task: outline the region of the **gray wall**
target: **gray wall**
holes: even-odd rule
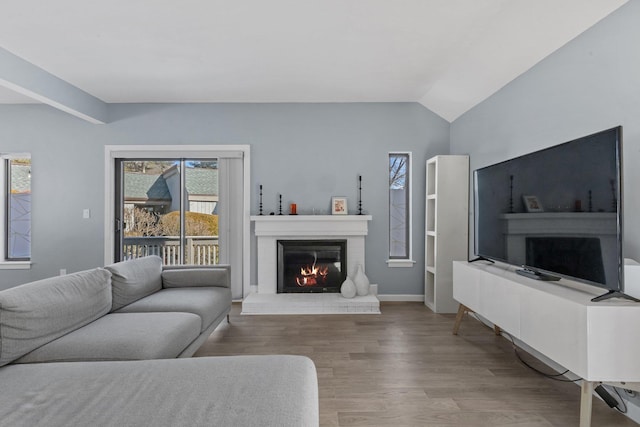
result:
[[[365,104],[190,104],[110,105],[110,124],[94,125],[45,106],[37,105],[0,106],[0,152],[27,151],[32,153],[33,223],[32,269],[27,271],[0,270],[0,289],[58,274],[60,267],[72,272],[103,265],[104,146],[123,144],[250,144],[252,157],[251,210],[254,215],[258,210],[258,183],[263,185],[265,211],[276,211],[276,194],[283,193],[283,204],[297,203],[299,213],[329,213],[331,196],[346,196],[349,200],[349,213],[356,213],[358,173],[363,176],[363,208],[373,216],[367,241],[366,271],[372,283],[378,283],[383,294],[422,294],[424,269],[424,193],[425,159],[438,154],[447,154],[449,150],[449,123],[416,103]],[[413,152],[414,168],[414,257],[417,263],[413,268],[388,268],[386,264],[388,243],[388,214],[387,153],[396,150]],[[82,219],[82,208],[91,208],[92,219]],[[253,258],[252,283],[256,283],[255,262]]]
[[[470,154],[472,170],[490,164],[616,126],[623,125],[624,199],[625,228],[624,233],[624,246],[625,256],[640,260],[640,194],[637,189],[640,178],[640,116],[640,29],[640,2],[634,1],[627,4],[541,62],[497,93],[453,122],[451,126],[451,152]]]

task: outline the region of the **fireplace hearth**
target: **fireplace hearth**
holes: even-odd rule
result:
[[[277,240],[277,293],[331,293],[340,292],[340,288],[347,275],[346,261],[347,245],[347,240]]]

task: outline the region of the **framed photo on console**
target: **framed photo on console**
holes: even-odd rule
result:
[[[331,206],[332,204],[332,214],[335,215],[346,215],[347,213],[347,198],[345,197],[332,197]]]

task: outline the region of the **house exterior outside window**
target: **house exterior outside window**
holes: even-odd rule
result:
[[[3,242],[1,251],[0,268],[29,268],[31,257],[31,180],[32,168],[30,155],[25,153],[0,154],[1,163],[0,170],[3,198],[3,207],[1,216],[3,225],[1,233]]]

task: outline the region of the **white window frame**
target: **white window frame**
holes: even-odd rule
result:
[[[408,159],[408,173],[406,179],[408,183],[407,214],[408,240],[408,253],[406,258],[391,258],[389,252],[389,259],[386,261],[389,268],[409,268],[414,266],[416,262],[413,259],[413,224],[412,205],[413,181],[412,177],[413,173],[413,169],[412,152],[408,151],[393,151],[388,153],[386,161],[387,169],[387,183],[389,176],[389,162],[392,155],[406,155]],[[391,239],[391,231],[389,227],[388,234]],[[391,201],[389,197],[389,211],[391,207]]]
[[[8,219],[6,213],[7,187],[6,176],[7,178],[6,164],[6,160],[25,158],[31,158],[31,153],[4,153],[0,155],[0,181],[2,201],[2,207],[0,210],[0,235],[2,238],[2,243],[0,246],[0,270],[7,269],[31,269],[32,260],[6,260],[6,243],[7,221]]]
[[[242,245],[243,249],[242,260],[242,283],[243,291],[250,289],[250,182],[250,145],[106,145],[105,150],[105,170],[104,253],[104,264],[108,265],[114,262],[114,253],[115,215],[113,207],[115,196],[115,158],[122,158],[170,158],[170,159],[187,157],[194,158],[214,158],[227,156],[231,153],[238,153],[244,160],[243,175],[243,192]]]

